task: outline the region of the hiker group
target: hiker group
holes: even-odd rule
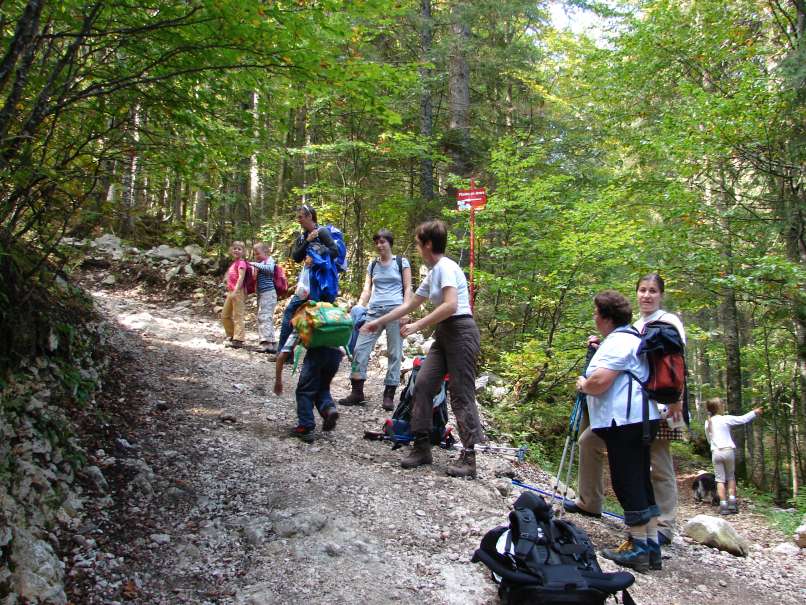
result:
[[[227,298],[221,315],[229,346],[239,348],[244,345],[244,299],[250,291],[258,293],[258,327],[262,351],[276,354],[275,394],[283,393],[283,365],[292,359],[298,343],[307,345],[295,392],[298,422],[290,434],[308,443],[315,439],[315,409],[322,418],[322,431],[334,430],[340,414],[329,387],[339,368],[345,347],[352,354],[350,394],[337,403],[347,407],[367,404],[364,388],[370,354],[381,332],[386,332],[389,361],[382,406],[391,412],[400,378],[403,338],[435,325],[434,341],[419,369],[411,407],[410,426],[413,448],[401,464],[405,469],[432,463],[433,398],[443,387],[445,375],[450,375],[450,402],[464,450],[447,471],[450,476],[471,477],[476,475],[474,444],[484,441],[475,395],[476,364],[481,338],[472,315],[467,281],[461,268],[444,254],[448,243],[447,224],[437,220],[422,223],[415,230],[415,242],[423,263],[431,270],[413,293],[410,261],[392,254],[394,235],[387,229],[378,230],[373,239],[378,255],[367,268],[363,290],[348,325],[359,325],[351,346],[341,347],[334,341],[311,345],[305,332],[319,324],[309,316],[314,312],[325,318],[339,314],[340,308],[331,305],[338,295],[338,273],[346,268],[343,236],[330,226],[319,226],[315,209],[305,204],[297,209],[297,220],[302,229],[294,243],[291,256],[294,261],[304,263],[297,286],[284,312],[278,340],[271,321],[277,301],[276,280],[279,264],[267,256],[264,244],[255,245],[255,262],[245,261],[243,244],[235,241],[231,247],[233,261],[227,273]],[[427,300],[433,305],[431,312],[414,322],[408,316]]]
[[[673,540],[678,499],[670,442],[683,439],[690,419],[687,401],[685,359],[686,332],[679,317],[662,309],[665,282],[656,272],[639,278],[635,289],[639,318],[633,323],[631,302],[616,290],[603,290],[593,299],[593,319],[599,334],[588,338],[589,363],[576,382],[581,423],[573,436],[579,447],[578,493],[576,499],[562,501],[565,512],[600,517],[604,506],[604,460],[608,462],[612,487],[624,511],[627,539],[619,546],[601,553],[618,564],[643,572],[662,568],[661,547]],[[446,224],[436,220],[419,224],[414,233],[417,250],[429,272],[413,293],[410,261],[392,254],[394,235],[384,228],[372,237],[379,257],[369,262],[362,292],[346,323],[358,327],[347,349],[352,353],[350,394],[338,401],[339,406],[366,405],[364,390],[370,354],[381,332],[386,331],[389,361],[384,383],[382,408],[393,411],[396,390],[399,385],[403,338],[433,326],[433,344],[418,369],[409,422],[413,447],[400,463],[406,469],[432,464],[434,401],[450,375],[450,402],[462,445],[461,454],[446,472],[455,477],[476,476],[476,445],[485,441],[475,397],[476,364],[481,339],[473,317],[467,280],[461,268],[444,254],[449,240]],[[333,431],[340,415],[329,388],[344,356],[338,342],[325,339],[315,346],[310,344],[311,308],[324,309],[322,313],[347,313],[331,305],[338,294],[338,273],[345,268],[345,249],[340,230],[318,224],[315,210],[306,204],[297,209],[297,220],[302,229],[295,241],[291,258],[304,264],[297,287],[284,312],[278,341],[272,321],[279,285],[288,290],[285,277],[261,243],[255,246],[255,262],[246,263],[241,242],[232,245],[233,262],[227,274],[228,293],[222,317],[231,347],[243,346],[244,299],[250,285],[258,293],[258,325],[262,351],[277,353],[274,393],[283,393],[282,371],[300,341],[308,346],[295,390],[298,422],[290,433],[306,442],[314,441],[315,409],[322,418],[322,431]],[[720,403],[709,403],[707,434],[712,448],[722,514],[738,512],[730,426],[751,420],[761,409],[740,417],[722,415]],[[433,309],[417,321],[408,316],[428,299]]]

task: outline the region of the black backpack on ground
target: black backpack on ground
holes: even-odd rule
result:
[[[621,591],[623,605],[636,605],[626,589],[634,583],[635,577],[627,572],[604,573],[599,566],[593,545],[585,532],[571,522],[553,518],[552,509],[544,499],[531,492],[525,492],[517,499],[509,516],[510,526],[500,526],[489,531],[483,538],[472,559],[485,565],[491,570],[493,579],[499,586],[498,590],[502,605],[545,605],[560,604],[603,605],[608,598]]]

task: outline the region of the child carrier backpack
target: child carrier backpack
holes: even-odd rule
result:
[[[593,545],[585,532],[571,522],[554,518],[550,505],[542,497],[527,491],[517,499],[509,516],[509,526],[499,526],[486,533],[471,561],[482,563],[491,570],[492,578],[497,584],[502,605],[549,605],[558,604],[603,605],[608,598],[621,591],[623,605],[636,605],[626,589],[634,583],[635,577],[627,572],[604,573],[600,568]]]
[[[336,259],[334,260],[338,273],[346,272],[348,265],[346,256],[347,252],[344,236],[341,230],[332,224],[329,224],[325,226],[330,232],[332,237],[338,248],[338,254]]]
[[[285,298],[290,294],[288,286],[288,280],[285,272],[283,268],[279,263],[275,263],[272,277],[274,286],[278,300]]]
[[[392,417],[385,421],[381,432],[365,431],[364,435],[365,439],[376,440],[388,440],[393,442],[393,449],[397,449],[414,440],[410,424],[417,376],[424,360],[423,356],[416,356],[414,360],[413,367],[409,375],[407,383],[400,395],[399,402],[394,411]],[[439,391],[433,400],[433,417],[431,441],[433,445],[437,445],[448,450],[457,442],[451,429],[448,425],[447,388],[449,384],[449,376],[445,375]]]
[[[291,321],[292,325],[299,335],[299,340],[305,348],[334,347],[346,346],[349,341],[353,326],[353,320],[344,309],[331,303],[309,301],[296,311]]]

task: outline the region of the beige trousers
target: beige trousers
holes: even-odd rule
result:
[[[576,504],[585,511],[597,514],[602,512],[604,501],[604,490],[603,471],[607,462],[607,455],[604,441],[591,430],[587,411],[585,411],[580,427],[581,432],[578,439],[579,449],[579,465],[578,486]],[[674,534],[678,496],[673,461],[668,440],[654,439],[651,445],[651,478],[656,502],[661,512],[658,522],[658,531],[671,540]]]
[[[228,292],[222,311],[221,320],[227,337],[235,341],[243,342],[245,339],[245,294],[243,289],[239,289],[238,291]]]

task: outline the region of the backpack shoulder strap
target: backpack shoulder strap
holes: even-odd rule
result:
[[[370,278],[372,279],[374,276],[374,271],[378,261],[377,258],[371,261],[369,269]]]
[[[401,291],[405,299],[405,285],[403,275],[403,268],[402,257],[395,255],[396,262],[398,267],[401,283]]]

